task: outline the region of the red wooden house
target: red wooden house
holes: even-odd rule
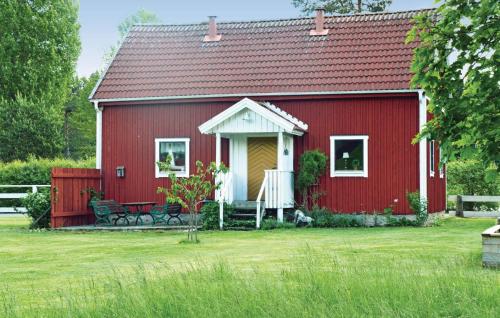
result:
[[[97,112],[97,167],[102,171],[104,196],[121,201],[162,201],[156,189],[167,184],[166,173],[159,171],[155,162],[169,155],[173,157],[173,169],[179,177],[185,177],[192,173],[195,160],[223,162],[231,168],[219,198],[232,202],[261,201],[264,207],[276,209],[280,220],[284,209],[293,207],[294,197],[293,181],[300,155],[308,149],[319,149],[329,155],[329,169],[317,188],[325,192],[319,203],[334,211],[345,213],[381,211],[392,205],[396,214],[411,214],[405,193],[418,190],[428,199],[430,213],[445,210],[445,175],[438,165],[439,151],[432,141],[412,144],[412,139],[427,121],[425,91],[410,88],[412,51],[415,45],[405,45],[405,38],[418,11],[324,17],[320,9],[316,17],[263,21],[216,23],[212,16],[208,24],[174,25],[145,25],[133,27],[90,97]],[[117,166],[125,169],[125,177],[116,177]]]

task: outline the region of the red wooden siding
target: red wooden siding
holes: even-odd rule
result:
[[[89,195],[86,189],[91,188],[100,191],[100,171],[96,169],[60,168],[55,168],[52,170],[51,193],[51,227],[54,228],[66,226],[85,225],[94,223],[94,216],[91,210],[88,206]]]
[[[405,197],[406,192],[418,190],[418,145],[412,145],[411,141],[418,130],[418,99],[415,93],[403,95],[363,96],[343,96],[290,100],[279,98],[264,98],[308,124],[310,130],[302,137],[295,137],[295,165],[304,150],[319,148],[330,156],[330,135],[369,135],[369,174],[368,178],[339,177],[331,178],[329,172],[321,179],[320,189],[327,192],[320,203],[337,212],[381,211],[392,204],[397,213],[410,213]],[[121,105],[105,106],[103,113],[103,169],[105,197],[122,201],[151,200],[163,203],[164,197],[156,193],[157,187],[166,185],[167,178],[155,179],[154,153],[154,138],[190,137],[190,170],[193,171],[195,159],[206,162],[215,160],[215,136],[200,135],[198,126],[240,99],[212,102],[208,101],[170,104],[146,105]],[[126,169],[126,178],[120,179],[115,177],[115,167],[123,164]],[[227,162],[228,144],[224,143],[223,159]]]
[[[435,170],[434,177],[430,177],[430,142],[427,143],[428,156],[427,160],[428,164],[427,173],[427,182],[428,212],[437,212],[444,211],[446,207],[446,167],[444,167],[444,171],[445,175],[441,179],[439,171],[439,143],[435,141],[434,153],[435,157],[434,172]]]

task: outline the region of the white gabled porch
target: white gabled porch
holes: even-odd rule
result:
[[[222,214],[223,202],[232,203],[253,202],[255,209],[256,225],[258,229],[266,209],[276,209],[278,221],[283,222],[283,209],[294,207],[294,149],[294,136],[302,136],[307,130],[307,125],[273,105],[269,103],[261,103],[245,98],[198,127],[202,134],[213,134],[216,138],[216,164],[221,165],[221,147],[223,137],[229,139],[229,172],[222,179],[222,187],[215,195],[220,204],[221,210],[220,224],[221,228],[223,223]]]

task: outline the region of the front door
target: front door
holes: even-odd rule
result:
[[[264,170],[276,169],[277,165],[277,137],[249,137],[248,142],[248,200],[256,200],[264,177]]]

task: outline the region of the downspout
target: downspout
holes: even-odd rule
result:
[[[102,110],[103,112],[102,107],[100,109],[97,99],[93,101],[96,114],[96,159],[95,157],[96,163],[96,169],[101,169],[102,165]]]
[[[420,200],[427,200],[427,138],[422,138],[419,142],[419,184]],[[419,133],[421,133],[427,121],[427,112],[425,92],[422,90],[418,90],[419,108]]]

